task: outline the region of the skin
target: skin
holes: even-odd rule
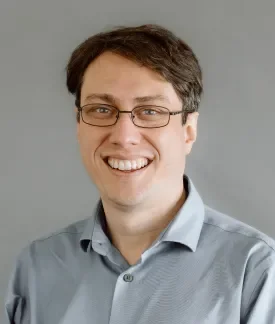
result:
[[[182,115],[171,116],[170,122],[166,127],[153,129],[145,129],[137,127],[133,124],[128,114],[122,114],[115,125],[107,127],[97,127],[88,125],[80,121],[77,125],[77,135],[82,161],[90,177],[98,189],[101,197],[105,213],[108,230],[108,235],[113,244],[130,264],[135,264],[140,258],[142,253],[151,246],[162,230],[168,225],[184,202],[186,197],[183,185],[183,177],[186,161],[186,156],[190,153],[197,136],[197,127],[198,113],[196,112],[188,115],[187,123],[183,126],[181,122]],[[182,110],[182,103],[171,84],[164,80],[160,75],[125,58],[106,51],[90,64],[85,72],[81,94],[80,102],[82,106],[88,103],[111,103],[105,99],[86,98],[92,94],[101,94],[105,93],[114,96],[112,104],[121,110],[131,111],[135,106],[142,105],[134,98],[160,95],[166,98],[145,100],[143,104],[153,104],[163,106],[172,111]],[[108,156],[116,156],[130,159],[145,157],[152,159],[152,163],[142,172],[127,174],[119,174],[113,171],[102,159]]]

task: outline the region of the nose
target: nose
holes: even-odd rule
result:
[[[140,129],[136,126],[133,123],[131,119],[131,114],[129,113],[121,113],[118,120],[116,124],[112,126],[111,134],[110,135],[109,139],[112,144],[114,144],[119,145],[123,147],[131,145],[136,145],[140,143],[141,138]]]

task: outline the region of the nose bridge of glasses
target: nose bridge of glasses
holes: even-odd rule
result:
[[[140,139],[140,130],[134,123],[134,122],[131,110],[126,111],[122,110],[118,113],[116,121],[113,125],[113,126],[111,133],[111,140],[116,142],[119,143],[133,143],[138,143]]]
[[[134,117],[133,110],[118,110],[117,117],[117,119],[122,118],[123,114],[125,114],[126,119],[127,117],[126,118],[127,114],[132,121]]]

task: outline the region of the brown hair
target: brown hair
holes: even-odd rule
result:
[[[202,72],[198,60],[190,47],[182,40],[170,31],[158,25],[150,24],[133,27],[121,27],[108,31],[99,33],[87,39],[74,50],[70,58],[66,68],[67,78],[67,87],[69,92],[75,96],[75,103],[78,108],[80,105],[80,96],[84,73],[91,62],[104,52],[109,51],[118,54],[146,67],[158,73],[171,83],[179,97],[183,103],[183,109],[189,112],[193,112],[198,111],[201,95],[203,91],[202,78]]]

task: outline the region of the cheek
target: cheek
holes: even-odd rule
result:
[[[172,131],[168,133],[160,133],[157,138],[157,141],[156,146],[158,150],[160,158],[160,162],[165,164],[169,169],[178,165],[181,165],[185,160],[185,145],[184,136],[183,132],[176,132]]]
[[[81,130],[83,131],[79,132],[79,138],[78,136],[81,154],[84,161],[87,166],[94,163],[94,159],[95,153],[100,143],[99,139],[92,134],[91,131]]]

